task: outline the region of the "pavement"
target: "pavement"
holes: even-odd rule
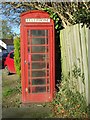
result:
[[[19,108],[3,108],[2,111],[2,118],[50,118],[52,116],[52,112],[50,106],[47,105],[45,106],[41,104],[32,104],[28,105],[28,107],[26,106],[27,107],[23,106]]]

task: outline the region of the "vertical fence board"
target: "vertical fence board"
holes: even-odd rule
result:
[[[81,57],[79,55],[78,42],[78,33],[77,35],[78,26],[76,25],[77,26],[72,26],[73,28],[73,32],[74,38],[73,39],[75,47],[75,51],[76,53],[74,65],[79,66],[79,59],[77,58]],[[74,82],[76,86],[77,91],[79,88],[78,84],[80,83],[78,83],[79,81],[74,78],[73,77],[74,81]],[[73,65],[73,67],[74,67],[74,66]]]
[[[78,63],[78,68],[80,68],[81,74],[78,79],[79,85],[78,83],[80,93],[84,93],[84,85],[82,88],[83,81],[82,83],[82,78],[83,68],[83,64],[82,55],[83,57],[82,52],[83,54],[82,50],[82,46],[81,41],[82,43],[81,39],[80,26],[81,25],[77,25],[77,31],[76,29],[77,33],[76,35],[78,35],[78,42],[77,40],[78,45],[77,43],[78,49],[78,59],[77,57]],[[81,76],[81,77],[80,78],[80,76]]]
[[[90,105],[90,52],[88,47],[88,102]],[[87,43],[89,47],[90,45],[90,29],[87,30],[86,28],[87,33],[86,31],[87,35],[86,34],[87,37],[85,38],[88,38],[88,42]]]
[[[88,103],[88,72],[87,59],[88,61],[87,54],[87,47],[85,37],[85,30],[84,32],[85,28],[85,25],[82,29],[80,25],[81,40],[82,48],[83,53],[82,51],[82,55],[83,67],[84,76],[85,78],[84,82],[85,80],[85,92],[87,101]]]
[[[62,71],[66,77],[67,72],[66,71],[66,64],[65,51],[64,46],[65,46],[64,42],[66,41],[63,41],[64,37],[64,31],[61,31],[60,34],[60,40],[61,44],[60,42],[61,46],[61,50],[62,48],[61,53],[62,56],[61,57],[62,62],[61,60],[62,64],[62,69],[63,67]]]

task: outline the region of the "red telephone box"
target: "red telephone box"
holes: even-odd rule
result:
[[[53,99],[55,91],[55,50],[54,31],[54,23],[47,12],[37,10],[34,10],[26,12],[22,14],[21,15],[21,25],[20,29],[21,33],[21,74],[22,92],[22,101],[23,103],[36,102],[49,102]]]

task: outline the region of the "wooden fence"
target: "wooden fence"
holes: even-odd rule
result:
[[[85,27],[87,26],[81,27],[81,24],[76,24],[78,25],[68,26],[66,29],[62,30],[61,30],[60,34],[60,38],[61,54],[62,71],[62,72],[65,77],[68,77],[69,74],[70,78],[70,83],[71,85],[74,84],[76,85],[76,89],[86,97],[87,103],[90,103],[90,82],[88,68],[88,61],[89,63],[88,58],[88,28]]]

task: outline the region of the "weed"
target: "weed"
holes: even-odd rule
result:
[[[16,88],[6,88],[2,93],[2,94],[4,97],[9,96],[14,93],[16,93],[20,91]]]

